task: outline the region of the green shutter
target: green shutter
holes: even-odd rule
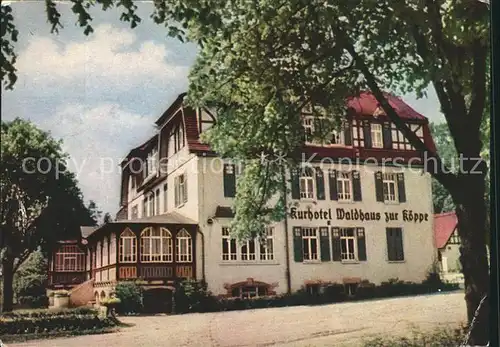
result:
[[[352,125],[351,121],[347,120],[344,124],[344,142],[346,146],[351,146],[352,144]]]
[[[395,255],[394,238],[394,228],[386,228],[387,249],[388,260],[391,261],[397,260],[396,259]]]
[[[321,168],[317,167],[315,170],[316,176],[316,186],[317,194],[316,198],[319,200],[325,200],[325,196],[324,177],[323,171]]]
[[[404,251],[403,246],[402,229],[400,228],[394,228],[395,240],[394,239],[395,248],[395,252],[396,260],[401,261],[405,260],[404,259]]]
[[[336,227],[332,227],[332,260],[335,261],[341,261],[341,247],[340,232],[340,228]]]
[[[303,258],[302,239],[302,228],[300,227],[293,227],[293,234],[294,254],[294,258],[295,262],[303,262]]]
[[[329,227],[321,227],[319,228],[320,236],[320,241],[321,257],[321,261],[330,261],[331,257],[330,256],[330,245],[328,231]]]
[[[334,201],[338,200],[337,183],[337,171],[334,169],[332,169],[328,171],[329,173],[329,186],[330,196],[330,200],[334,200]]]
[[[224,183],[223,181],[224,189],[224,196],[227,197],[235,197],[236,188],[236,184],[235,165],[233,164],[224,164],[223,175]]]
[[[358,260],[361,261],[366,261],[367,259],[366,246],[366,237],[364,228],[356,228],[357,243],[358,251]]]
[[[406,198],[405,185],[404,173],[398,173],[397,176],[397,184],[398,188],[399,202],[406,202]]]
[[[382,173],[383,172],[377,171],[379,172],[375,172],[374,176],[375,180],[375,184],[376,200],[379,202],[384,202],[383,186]]]
[[[300,189],[299,174],[299,170],[295,168],[291,170],[291,183],[292,199],[300,199]]]
[[[361,188],[360,175],[359,171],[352,171],[352,176],[353,196],[353,200],[356,201],[362,201],[362,195]]]
[[[385,122],[383,125],[383,138],[384,148],[388,149],[392,149],[392,136],[391,125],[389,122]]]
[[[371,130],[371,126],[369,122],[368,121],[364,121],[363,124],[364,140],[364,144],[365,148],[372,148]]]

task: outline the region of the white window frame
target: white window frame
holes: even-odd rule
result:
[[[222,243],[223,243],[221,251],[221,257],[223,261],[237,261],[238,258],[237,253],[237,248],[236,239],[232,238],[230,234],[229,227],[222,227],[221,233],[222,235]],[[227,244],[228,253],[224,253],[224,243]]]
[[[257,252],[256,241],[255,239],[251,239],[243,242],[240,248],[241,260],[244,261],[255,261],[257,258]],[[252,243],[253,245],[253,253],[251,253],[250,246]]]
[[[314,124],[314,118],[310,116],[304,116],[302,120],[302,127],[304,128],[305,136],[305,143],[308,144],[313,144],[312,138],[314,133],[314,127],[313,122]]]
[[[382,124],[378,123],[371,123],[370,127],[372,143],[372,148],[382,148],[384,147],[383,138],[383,131]]]
[[[348,202],[353,201],[353,193],[352,174],[348,172],[345,172],[339,171],[337,177],[337,195],[338,201],[343,201]]]
[[[305,134],[305,143],[308,145],[313,145],[336,146],[345,146],[345,135],[343,130],[345,126],[344,121],[339,129],[336,128],[331,130],[330,138],[327,143],[322,144],[320,143],[315,143],[313,140],[313,135],[315,130],[314,125],[315,118],[318,119],[328,119],[325,117],[316,117],[309,115],[302,115],[302,126],[304,130]],[[337,143],[332,143],[331,138],[335,137]]]
[[[341,261],[349,262],[350,261],[358,261],[358,257],[357,240],[356,228],[340,228],[340,234],[339,232],[340,237],[341,247]],[[349,244],[349,240],[352,240],[352,251],[350,248]],[[347,252],[344,252],[343,249],[346,249]],[[349,235],[351,231],[353,235]]]
[[[120,263],[137,263],[137,238],[135,234],[129,229],[125,229],[120,235],[119,244],[119,257]],[[130,244],[130,252],[127,254],[125,254],[125,246],[126,242]]]
[[[186,203],[188,198],[187,193],[187,177],[185,173],[183,173],[175,177],[175,207],[177,208],[181,207]],[[181,179],[182,177],[182,181],[181,183]]]
[[[172,235],[168,229],[164,228],[155,229],[151,227],[148,227],[141,232],[141,262],[148,263],[171,263],[173,260],[173,246]],[[159,252],[154,254],[153,250],[153,242],[159,242]]]
[[[55,255],[54,264],[55,272],[81,272],[85,271],[85,253],[81,250],[75,245],[62,245],[58,250]],[[66,260],[71,260],[71,264],[66,265]]]
[[[260,260],[263,261],[270,261],[274,260],[274,227],[267,227],[265,231],[265,236],[261,243],[260,244]]]
[[[176,263],[191,263],[193,254],[192,245],[192,237],[185,229],[181,229],[178,233],[176,237]],[[184,244],[185,252],[182,252],[182,244]]]
[[[318,228],[308,227],[302,227],[302,235],[303,257],[303,261],[307,262],[308,261],[318,261],[320,258],[319,233]],[[313,250],[313,244],[312,240],[316,240],[315,244],[317,249]],[[304,246],[305,242],[307,245],[307,254]],[[308,255],[306,258],[306,254]]]
[[[300,171],[299,183],[300,197],[302,199],[314,199],[315,195],[315,179],[314,175],[313,168],[302,168]]]
[[[384,202],[389,203],[394,203],[398,202],[397,176],[396,173],[383,173],[382,176],[383,190]],[[393,188],[394,194],[390,194],[390,187],[393,186]]]
[[[102,243],[102,265],[103,267],[109,265],[108,262],[108,239],[109,238],[105,237]]]
[[[361,121],[353,120],[352,126],[353,132],[353,146],[356,147],[364,147],[364,132],[363,128],[362,123]]]

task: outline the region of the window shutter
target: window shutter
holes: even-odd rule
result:
[[[406,202],[405,182],[404,177],[404,173],[398,173],[397,176],[398,193],[399,197],[399,202]]]
[[[367,260],[366,247],[366,239],[365,232],[364,228],[358,228],[356,229],[357,237],[358,257],[359,262],[360,261],[365,261]]]
[[[227,197],[235,197],[236,186],[236,182],[235,165],[233,164],[224,164],[223,174],[224,196]]]
[[[350,121],[346,121],[344,124],[344,141],[346,146],[351,146],[352,144],[352,124]]]
[[[330,261],[330,247],[328,231],[329,227],[321,227],[319,228],[320,236],[320,241],[321,257],[321,261]]]
[[[340,229],[337,227],[333,227],[332,230],[332,260],[335,261],[341,261],[341,246],[340,233]]]
[[[183,188],[184,192],[183,203],[186,203],[188,199],[188,192],[187,181],[187,177],[188,176],[184,175],[184,184]]]
[[[316,176],[316,181],[317,199],[320,200],[325,200],[325,196],[324,177],[323,170],[320,168],[318,166],[315,170]]]
[[[375,186],[376,196],[376,200],[379,202],[384,202],[383,186],[382,173],[383,172],[377,171],[379,172],[375,172],[374,176],[375,180]]]
[[[392,149],[392,138],[391,125],[389,122],[385,122],[383,125],[383,138],[384,148],[388,149]]]
[[[327,172],[329,172],[329,184],[330,196],[330,200],[338,200],[337,185],[337,172],[335,169],[331,169]]]
[[[396,260],[394,242],[394,237],[395,231],[394,233],[394,228],[386,228],[387,248],[387,253],[389,262],[390,261]]]
[[[295,262],[303,262],[303,258],[302,239],[302,228],[300,227],[294,227],[293,230],[293,237],[294,243],[293,241],[294,247],[294,258]]]
[[[300,191],[299,174],[299,170],[295,168],[291,170],[291,175],[292,195],[292,199],[300,199]]]
[[[352,176],[353,196],[353,200],[356,201],[362,201],[362,195],[361,188],[360,175],[359,171],[352,171]]]
[[[371,126],[369,122],[368,121],[364,121],[363,123],[364,141],[365,148],[372,148],[371,131]]]
[[[395,228],[394,230],[395,238],[394,242],[395,246],[395,252],[396,260],[402,261],[404,258],[403,240],[402,235],[402,229],[400,228]]]

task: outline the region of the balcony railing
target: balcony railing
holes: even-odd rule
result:
[[[53,285],[75,285],[83,283],[86,279],[86,273],[84,272],[52,272],[49,277],[50,279],[50,284]]]
[[[161,264],[151,265],[139,264],[141,265],[133,265],[119,266],[119,279],[134,279],[138,278],[147,280],[158,279],[190,278],[193,278],[193,265],[165,265]]]

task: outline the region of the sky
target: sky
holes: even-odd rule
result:
[[[154,6],[148,2],[138,2],[138,14],[142,19],[141,25],[132,30],[127,23],[119,22],[119,13],[115,8],[104,12],[97,8],[92,9],[94,33],[87,37],[77,23],[69,4],[58,3],[64,28],[57,34],[51,34],[45,15],[44,2],[26,2],[11,3],[16,25],[20,32],[15,48],[18,55],[18,78],[13,91],[2,90],[1,104],[2,120],[7,121],[17,117],[30,120],[55,138],[63,141],[63,150],[70,155],[69,167],[75,172],[86,201],[94,200],[102,211],[114,215],[119,207],[120,170],[118,164],[131,148],[137,146],[154,134],[154,122],[188,85],[188,74],[196,56],[196,46],[167,37],[165,28],[154,23],[149,17]],[[419,100],[412,94],[402,96],[403,100],[431,121],[440,122],[444,120],[434,91],[429,89],[427,98]]]

